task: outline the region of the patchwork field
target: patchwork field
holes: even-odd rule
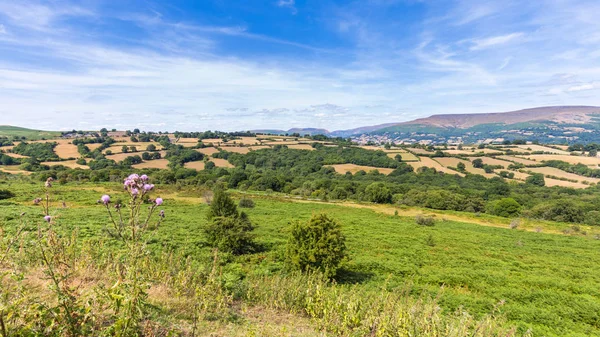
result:
[[[245,154],[249,152],[251,150],[247,147],[244,147],[228,146],[227,147],[223,146],[220,148],[224,151],[226,151],[236,153]]]
[[[196,161],[194,162],[189,162],[184,164],[185,169],[186,168],[198,170],[204,170],[205,164],[203,161]]]
[[[220,152],[217,148],[213,147],[207,147],[203,148],[200,148],[195,150],[203,154],[208,156],[212,156],[212,154]]]
[[[427,167],[436,169],[438,171],[450,174],[456,174],[462,176],[464,176],[464,174],[447,168],[442,165],[436,161],[428,157],[419,157],[419,161],[415,162],[408,162],[407,164],[411,165],[415,170],[417,170],[422,167]]]
[[[483,176],[487,178],[492,178],[496,176],[495,174],[491,173],[487,173],[482,169],[473,167],[472,162],[467,160],[449,157],[444,157],[440,158],[433,158],[442,165],[446,167],[452,167],[456,168],[459,162],[462,162],[465,166],[465,170],[470,173],[474,174],[478,174]]]
[[[526,157],[527,158],[534,161],[539,164],[545,161],[554,160],[558,160],[566,162],[572,164],[576,164],[580,163],[585,165],[590,166],[596,167],[600,165],[600,158],[596,157],[579,156],[563,155],[531,155]]]
[[[512,163],[508,161],[497,159],[496,158],[483,156],[484,157],[468,157],[471,162],[476,159],[482,159],[483,163],[487,165],[500,166],[504,167],[502,168],[506,168]]]
[[[536,152],[541,151],[555,154],[564,155],[569,155],[569,152],[562,150],[552,148],[540,145],[532,144],[528,144],[530,145],[517,145],[518,148],[525,151]]]
[[[145,161],[139,164],[131,165],[135,168],[141,169],[146,168],[167,169],[168,167],[168,163],[169,163],[167,159],[157,159],[155,160]]]
[[[311,145],[307,144],[297,144],[293,145],[288,145],[288,148],[293,149],[304,150],[308,150],[313,151],[314,149]]]
[[[385,175],[389,174],[395,169],[387,168],[381,168],[368,166],[364,166],[352,164],[339,164],[335,165],[328,165],[329,167],[333,167],[337,173],[342,174],[349,172],[354,174],[360,171],[363,171],[367,173],[376,170]]]
[[[234,166],[227,161],[227,160],[219,158],[210,158],[210,162],[211,160],[215,165],[216,167],[233,168]]]
[[[73,158],[77,158],[81,157],[81,156],[78,151],[77,146],[69,143],[65,141],[59,141],[57,146],[54,149],[55,153],[61,158],[64,159]]]
[[[402,161],[405,162],[417,161],[420,159],[412,153],[408,152],[387,152],[387,156],[393,159],[395,159],[396,155],[398,155],[398,154],[402,157]]]
[[[563,171],[557,168],[551,167],[540,167],[538,168],[528,168],[527,170],[532,172],[544,174],[546,176],[552,176],[577,181],[581,183],[587,182],[588,183],[596,183],[600,182],[599,178],[584,177],[579,175]]]
[[[85,165],[83,165],[77,164],[75,160],[68,160],[66,161],[61,161],[47,162],[43,162],[40,164],[51,166],[60,165],[71,168],[75,169],[76,168],[85,169],[89,169],[89,167]]]
[[[518,163],[522,164],[526,166],[533,166],[541,164],[539,162],[519,157],[503,155],[504,156],[499,156],[495,157],[497,158],[511,162]]]

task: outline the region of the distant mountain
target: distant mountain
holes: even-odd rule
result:
[[[424,125],[447,128],[468,128],[483,124],[512,124],[539,121],[547,121],[565,124],[583,124],[589,122],[594,114],[600,114],[600,107],[590,106],[554,106],[550,107],[540,107],[508,112],[467,114],[442,114],[403,123],[397,123],[400,125]]]
[[[305,134],[314,135],[320,134],[325,135],[332,135],[328,130],[316,128],[293,128],[288,130],[270,129],[262,129],[252,130],[250,131],[256,133],[269,134],[280,135],[297,133],[301,135],[307,135]]]
[[[365,134],[379,134],[387,132],[407,132],[411,130],[425,130],[434,131],[438,129],[467,129],[483,125],[493,124],[510,125],[522,123],[548,122],[565,125],[572,124],[583,124],[591,122],[594,115],[600,115],[600,107],[592,106],[552,106],[548,107],[540,107],[508,112],[462,114],[440,114],[407,122],[389,123],[371,126],[367,126],[345,130],[338,130],[330,132],[324,129],[308,128],[295,128],[288,130],[253,130],[256,132],[278,134],[285,134],[298,133],[302,135],[307,134],[321,134],[338,137],[347,137]]]

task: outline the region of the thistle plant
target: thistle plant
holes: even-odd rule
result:
[[[129,199],[126,207],[120,204],[113,205],[114,211],[111,210],[111,198],[108,194],[101,196],[99,203],[103,204],[107,211],[109,219],[113,226],[112,230],[107,230],[111,236],[118,238],[125,243],[126,249],[118,257],[114,268],[116,275],[116,283],[106,290],[107,297],[111,303],[111,308],[115,314],[115,320],[110,332],[116,336],[123,336],[138,335],[140,330],[140,324],[144,318],[146,311],[147,290],[150,285],[150,280],[145,277],[142,268],[143,258],[148,255],[145,242],[143,238],[145,233],[151,229],[157,229],[165,216],[164,210],[160,210],[154,226],[150,226],[153,214],[163,203],[163,199],[159,197],[154,199],[150,198],[150,194],[154,187],[147,175],[130,174],[124,181],[123,185]],[[149,204],[145,212],[143,206]]]

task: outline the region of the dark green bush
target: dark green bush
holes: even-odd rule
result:
[[[253,242],[254,237],[251,233],[254,227],[248,217],[244,212],[238,212],[237,207],[234,202],[226,192],[221,189],[216,189],[214,193],[209,212],[207,216],[209,223],[205,230],[210,245],[218,248],[223,251],[232,253],[238,255],[251,252],[255,246]]]
[[[434,217],[430,216],[418,215],[415,217],[415,221],[418,225],[423,226],[430,226],[430,227],[435,225],[435,221]]]
[[[255,204],[253,200],[249,198],[241,198],[238,205],[242,208],[254,208],[255,206]]]
[[[325,214],[312,215],[312,218],[306,223],[298,221],[292,223],[291,234],[288,240],[286,248],[286,263],[291,269],[303,271],[318,271],[323,273],[328,277],[333,277],[347,256],[346,251],[345,238],[341,231],[341,227],[339,223]]]
[[[4,189],[0,189],[0,200],[8,199],[11,198],[15,197],[15,194],[12,192],[8,190]]]

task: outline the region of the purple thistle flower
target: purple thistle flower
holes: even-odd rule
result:
[[[159,206],[162,205],[163,201],[163,199],[159,197],[160,198],[156,198],[155,203],[158,207]]]
[[[145,184],[143,185],[143,189],[146,193],[147,192],[153,189],[154,187],[154,185],[152,184]]]
[[[51,216],[47,215],[45,217],[44,215],[44,220],[49,223],[50,223],[51,219]]]
[[[139,194],[139,190],[137,188],[133,188],[131,189],[131,193],[133,196],[137,196]]]
[[[37,198],[33,200],[33,202],[36,206],[37,205],[43,200],[41,198]]]
[[[128,178],[129,180],[133,180],[134,181],[139,179],[140,178],[139,175],[134,173],[135,174],[131,174]]]
[[[108,205],[106,204],[110,203],[110,196],[108,195],[103,195],[101,198],[102,203],[105,205]]]
[[[144,182],[148,181],[149,178],[148,177],[146,174],[144,174],[140,176],[140,179]]]

